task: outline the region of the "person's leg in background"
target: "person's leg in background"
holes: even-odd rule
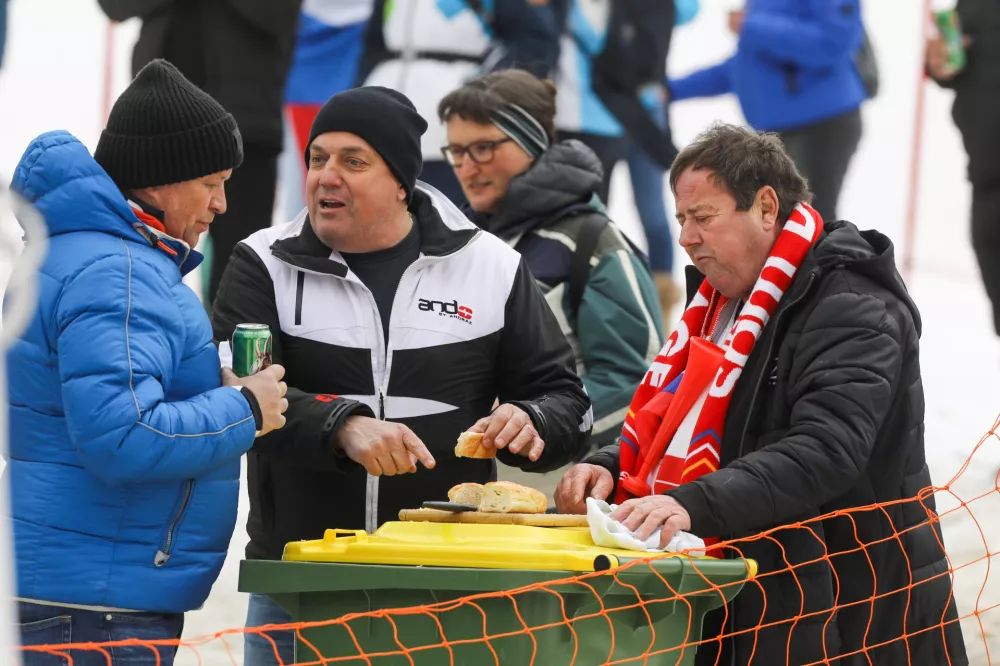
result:
[[[212,246],[212,255],[209,291],[205,302],[207,306],[213,303],[221,278],[233,250],[238,243],[257,231],[272,226],[277,182],[278,156],[270,151],[262,151],[247,143],[244,147],[244,160],[240,167],[234,170],[231,178],[226,184],[227,209],[225,214],[218,216],[209,228]]]
[[[665,203],[664,172],[633,142],[629,148],[627,162],[636,206],[647,240],[650,267],[659,292],[665,330],[672,325],[671,312],[680,299],[680,290],[673,276],[673,247]]]
[[[114,612],[77,609],[24,602],[18,602],[21,644],[25,646],[57,645],[71,643],[105,643],[137,639],[143,641],[177,640],[181,637],[184,621],[184,614],[165,614],[141,612]],[[104,648],[111,661],[100,651],[70,650],[73,665],[78,666],[172,666],[177,650],[176,646],[160,645],[153,649],[139,644]],[[55,666],[68,663],[64,657],[42,652],[24,652],[20,655],[25,666]]]
[[[960,132],[968,159],[967,178],[972,187],[972,198],[970,228],[972,244],[985,291],[991,303],[994,329],[1000,336],[1000,161],[997,156],[1000,145],[1000,124],[995,120],[1000,107],[992,87],[965,89],[956,94],[952,115]]]
[[[811,125],[780,133],[788,153],[807,180],[814,195],[813,207],[818,211],[825,222],[831,222],[837,219],[837,204],[846,174],[851,160],[856,151],[862,137],[862,121],[860,108],[846,114]]]
[[[564,140],[575,139],[580,141],[589,147],[597,156],[604,172],[604,179],[598,195],[607,207],[609,203],[610,185],[614,168],[617,163],[626,159],[628,155],[630,142],[626,136],[607,136],[590,133],[560,131],[557,136],[560,141]]]
[[[971,225],[972,243],[986,292],[992,306],[993,321],[996,333],[1000,336],[1000,181],[987,183],[973,183]]]
[[[294,653],[295,632],[291,630],[266,632],[266,636],[258,633],[246,632],[244,636],[244,666],[275,666],[279,664],[293,664],[295,660]],[[292,620],[291,615],[269,597],[262,594],[250,594],[246,625],[247,629],[269,625],[291,624]],[[277,647],[280,663],[275,656],[275,647]]]

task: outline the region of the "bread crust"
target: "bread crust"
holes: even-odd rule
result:
[[[492,459],[496,457],[496,449],[493,447],[488,447],[482,444],[483,433],[478,433],[462,432],[459,437],[455,449],[455,455],[460,458],[487,459]]]
[[[483,497],[478,509],[482,512],[497,513],[521,513],[538,514],[545,513],[547,506],[547,499],[545,495],[536,489],[505,481],[486,483],[483,487]]]
[[[462,483],[455,486],[449,490],[448,495],[450,501],[459,504],[471,505],[478,507],[481,502],[483,494],[483,485],[476,483]]]

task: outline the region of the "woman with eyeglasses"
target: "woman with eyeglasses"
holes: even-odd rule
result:
[[[664,342],[658,292],[643,258],[609,219],[597,194],[604,173],[594,152],[577,140],[555,141],[556,86],[521,70],[508,70],[474,79],[445,97],[438,107],[439,118],[446,124],[448,144],[442,148],[469,202],[468,214],[479,226],[505,240],[522,254],[576,352],[577,370],[593,403],[595,420],[591,443],[597,446],[612,442],[620,431],[631,395]]]

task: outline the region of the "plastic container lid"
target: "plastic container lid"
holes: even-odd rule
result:
[[[651,557],[658,554],[595,546],[587,528],[548,528],[528,526],[454,523],[406,522],[388,522],[371,535],[359,530],[327,530],[323,539],[288,543],[282,559],[289,561],[498,569],[555,570],[582,572],[599,571],[618,566],[623,561]]]

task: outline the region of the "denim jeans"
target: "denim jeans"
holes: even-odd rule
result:
[[[244,633],[244,666],[276,666],[280,663],[285,665],[294,664],[294,652],[295,632],[291,630],[268,632],[267,636],[273,640],[277,647],[281,662],[275,658],[274,647],[268,639],[261,635],[252,633]],[[246,624],[247,628],[275,624],[287,624],[293,622],[290,614],[265,594],[250,594]]]
[[[673,247],[669,223],[665,205],[665,172],[637,145],[632,143],[629,148],[627,160],[635,203],[647,240],[650,268],[655,272],[664,272],[671,273],[673,269]]]
[[[103,643],[136,639],[152,641],[179,639],[183,628],[184,614],[134,613],[120,613],[77,609],[19,602],[20,638],[23,646],[34,646],[92,642]],[[145,646],[118,646],[105,648],[111,666],[172,666],[176,652],[175,646],[155,646],[155,650]],[[70,663],[66,657],[44,652],[24,651],[22,655],[23,666],[65,666]],[[109,666],[108,658],[100,650],[68,650],[75,666]]]

